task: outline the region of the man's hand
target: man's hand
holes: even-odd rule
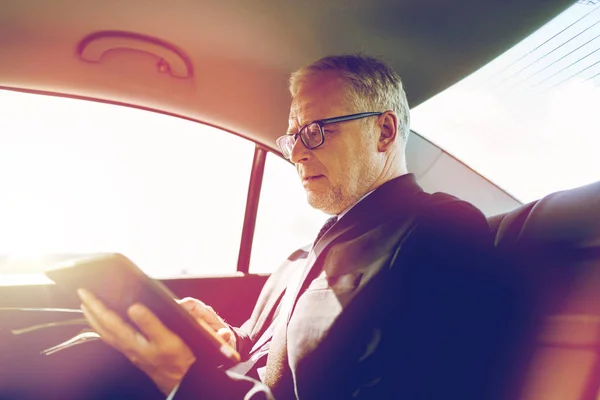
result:
[[[155,383],[164,394],[168,396],[184,376],[195,360],[193,353],[180,338],[164,326],[160,320],[149,310],[141,304],[134,304],[128,310],[128,316],[134,322],[138,329],[127,323],[117,314],[104,306],[105,305],[90,293],[80,289],[78,293],[82,303],[82,309],[90,325],[108,344],[124,354],[129,360],[147,374]]]
[[[201,301],[194,298],[187,297],[179,301],[179,304],[183,306],[195,319],[202,320],[215,330],[218,336],[220,336],[223,340],[231,345],[236,350],[236,339],[234,333],[221,317],[220,318],[212,308]]]

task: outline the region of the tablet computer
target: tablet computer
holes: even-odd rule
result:
[[[182,339],[204,365],[230,366],[240,361],[240,357],[236,350],[221,338],[216,333],[209,325],[192,317],[184,308],[177,303],[178,298],[161,282],[149,277],[124,255],[117,253],[90,256],[60,263],[46,270],[45,274],[59,286],[73,293],[80,288],[86,289],[97,297],[109,308],[116,312],[125,320],[133,324],[127,315],[127,309],[135,303],[143,304],[159,318],[163,324]]]

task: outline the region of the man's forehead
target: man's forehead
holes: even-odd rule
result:
[[[289,122],[290,129],[297,129],[309,122],[330,117],[335,113],[335,109],[334,105],[323,98],[312,99],[304,98],[294,98],[290,107]]]
[[[307,123],[311,120],[322,119],[338,115],[330,115],[336,113],[347,107],[346,94],[346,88],[344,84],[343,79],[336,74],[328,73],[320,73],[307,78],[299,84],[297,93],[292,99],[290,107],[289,121],[290,126]]]

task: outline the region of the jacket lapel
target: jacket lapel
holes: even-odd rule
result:
[[[350,240],[372,230],[386,221],[392,216],[396,217],[403,214],[411,215],[418,196],[424,192],[416,182],[414,174],[406,174],[386,182],[349,210],[317,243],[309,253],[305,267],[299,280],[293,282],[293,288],[288,304],[283,304],[282,311],[287,314],[286,320],[288,323],[302,289],[307,285],[306,279],[313,268],[324,269],[328,276],[336,276],[337,273],[341,273],[340,269],[355,264],[351,262],[324,264],[325,259],[331,246],[337,242]]]
[[[281,301],[281,307],[275,327],[275,331],[269,354],[269,359],[274,358],[282,359],[281,363],[287,364],[287,348],[288,325],[298,299],[306,285],[309,274],[315,268],[324,269],[328,275],[336,273],[340,265],[344,264],[348,267],[358,264],[354,260],[350,259],[342,263],[332,263],[323,267],[326,261],[328,253],[334,244],[358,237],[363,233],[373,231],[378,225],[382,225],[392,214],[395,218],[404,213],[398,211],[406,208],[405,215],[410,216],[414,211],[410,204],[416,202],[416,195],[423,192],[416,182],[413,174],[407,174],[387,182],[357,204],[325,234],[308,254],[305,267],[301,269],[289,279],[289,283]],[[275,382],[280,382],[282,378],[278,377]],[[277,358],[274,353],[282,353]],[[279,346],[274,345],[280,342],[284,343]],[[267,363],[267,376],[269,369]],[[390,227],[394,224],[386,224]],[[353,253],[358,249],[354,249]]]
[[[264,287],[263,291],[267,290],[267,295],[262,294],[257,305],[260,305],[260,312],[253,318],[256,318],[249,327],[254,344],[253,350],[258,346],[257,340],[264,343],[265,332],[273,320],[278,315],[277,310],[279,307],[279,314],[285,311],[281,309],[281,301],[285,294],[289,289],[289,282],[291,282],[295,270],[302,269],[306,264],[306,259],[310,250],[310,244],[297,250],[287,258],[285,265],[275,272],[271,279],[267,281],[267,285],[271,284],[272,288]]]

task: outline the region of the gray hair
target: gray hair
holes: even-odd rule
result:
[[[410,132],[410,117],[408,103],[400,76],[391,68],[381,61],[374,58],[360,55],[341,55],[321,58],[313,63],[294,72],[290,77],[289,88],[291,95],[295,97],[303,80],[313,74],[323,71],[336,71],[349,85],[348,99],[358,112],[381,111],[391,110],[395,112],[398,118],[398,129],[404,145]]]

